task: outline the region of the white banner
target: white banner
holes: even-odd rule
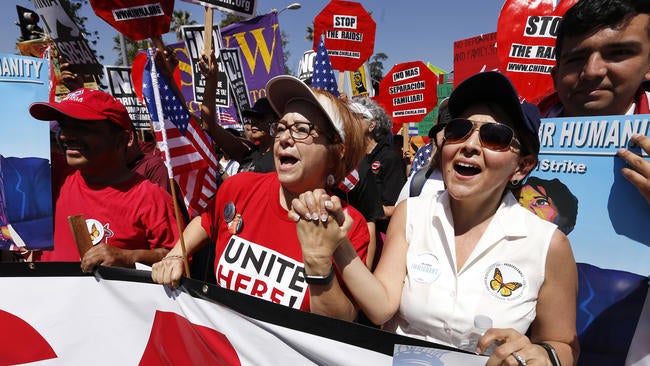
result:
[[[34,264],[0,264],[0,325],[0,364],[16,364],[32,362],[48,365],[149,365],[153,364],[296,365],[392,365],[393,346],[402,344],[431,347],[436,345],[351,323],[340,321],[304,312],[192,280],[184,281],[183,290],[171,292],[166,287],[150,283],[150,272],[101,267],[95,276],[80,274],[79,263],[38,263]],[[483,365],[485,358],[437,347],[434,353],[437,365]]]

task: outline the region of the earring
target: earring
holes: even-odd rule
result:
[[[335,177],[331,174],[329,174],[326,179],[326,182],[328,186],[334,186],[336,182],[336,181]]]
[[[515,179],[510,182],[512,186],[517,186],[520,182],[519,180]]]

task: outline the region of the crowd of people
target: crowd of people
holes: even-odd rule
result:
[[[577,200],[570,192],[557,194],[562,183],[531,178],[522,184],[538,162],[540,117],[650,114],[650,2],[638,0],[581,0],[565,13],[557,32],[556,63],[552,75],[556,92],[536,105],[522,102],[507,76],[495,71],[478,73],[461,82],[439,107],[438,121],[428,134],[432,141],[417,152],[408,174],[401,156],[391,147],[391,119],[371,98],[338,98],[287,75],[273,77],[266,85],[266,97],[258,99],[250,109],[244,110],[244,137],[215,123],[217,64],[214,54],[203,55],[200,68],[207,83],[200,118],[220,157],[220,187],[204,212],[190,219],[184,211],[178,225],[168,181],[158,156],[140,148],[125,106],[105,92],[82,88],[74,74],[64,69],[63,80],[73,91],[60,103],[36,102],[28,110],[35,119],[55,122],[53,132],[66,164],[52,165],[67,172],[55,187],[54,249],[33,258],[38,261],[80,261],[82,270],[91,272],[99,265],[133,267],[138,262],[152,266],[152,280],[176,289],[187,274],[187,260],[200,261],[201,248],[209,248],[211,278],[217,285],[298,309],[350,321],[364,320],[385,330],[454,347],[461,347],[477,316],[488,316],[494,325],[478,341],[475,352],[489,355],[487,365],[575,365],[580,351],[576,328],[577,269],[567,234],[574,228]],[[616,154],[628,164],[621,171],[650,205],[650,162],[625,148]],[[94,246],[80,258],[67,216],[83,214]],[[168,50],[159,49],[154,57],[163,75],[170,75],[175,65]],[[650,137],[636,134],[630,140],[650,154]],[[0,210],[0,224],[8,216]]]

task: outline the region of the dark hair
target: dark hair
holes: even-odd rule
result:
[[[554,223],[556,224],[561,231],[568,235],[573,229],[576,222],[578,211],[578,199],[574,196],[566,185],[556,178],[549,180],[539,178],[531,175],[522,186],[530,186],[537,190],[536,187],[543,187],[546,192],[546,196],[550,197],[557,208],[559,214]]]
[[[558,27],[556,39],[556,61],[560,60],[564,39],[568,36],[574,37],[579,36],[584,36],[605,28],[620,28],[626,26],[629,21],[634,17],[640,14],[650,14],[650,1],[646,0],[580,0],[569,9],[565,13]],[[647,29],[650,38],[650,24]]]

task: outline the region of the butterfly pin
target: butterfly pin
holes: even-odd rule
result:
[[[493,278],[490,282],[490,286],[493,291],[499,292],[502,297],[507,297],[511,296],[513,292],[523,286],[520,282],[512,282],[504,283],[503,278],[501,271],[497,268],[495,268]]]

